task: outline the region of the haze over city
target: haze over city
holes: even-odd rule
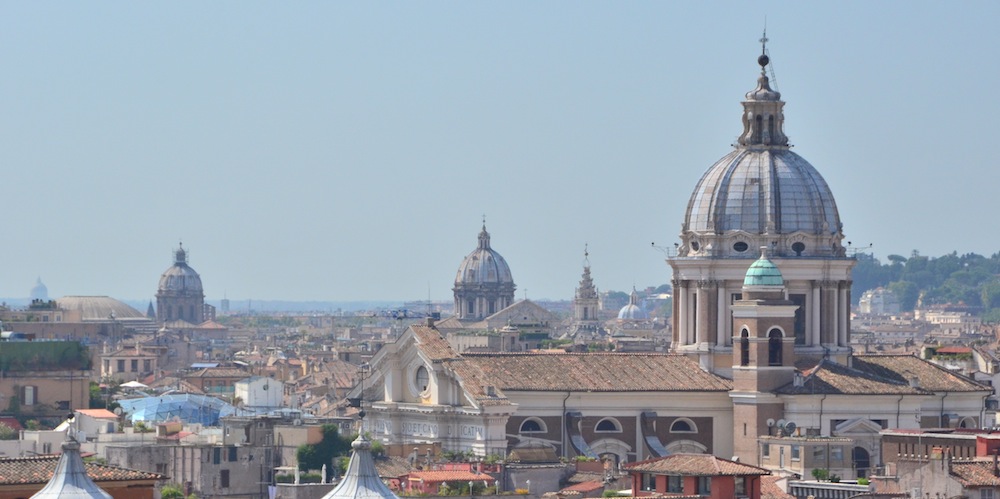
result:
[[[4,165],[5,238],[0,296],[23,297],[40,276],[52,295],[108,295],[130,300],[150,298],[181,240],[209,298],[313,300],[450,299],[455,269],[475,245],[483,214],[495,248],[511,266],[519,297],[569,299],[579,279],[586,243],[597,287],[620,290],[668,283],[671,272],[651,243],[672,248],[693,186],[711,164],[729,151],[740,129],[740,102],[755,83],[765,16],[775,82],[785,101],[786,132],[800,154],[819,170],[835,194],[847,239],[883,258],[890,254],[995,253],[998,249],[991,221],[999,176],[992,148],[1000,111],[1000,36],[994,26],[1000,7],[996,2],[787,4],[783,3],[490,3],[377,4],[236,2],[148,4],[3,3],[0,7],[0,160]]]

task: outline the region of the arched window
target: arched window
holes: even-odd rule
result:
[[[755,117],[755,126],[752,143],[758,144],[762,142],[762,138],[763,118],[760,114]]]
[[[522,422],[519,431],[521,433],[544,433],[547,431],[545,423],[539,419],[535,418],[528,418]]]
[[[750,363],[750,352],[749,333],[747,329],[743,328],[740,335],[740,366],[748,366]]]
[[[689,419],[685,418],[678,418],[671,424],[670,431],[672,433],[697,433],[697,427],[693,421]]]
[[[621,432],[621,426],[619,422],[613,418],[605,418],[598,422],[595,428],[595,432]]]
[[[779,329],[775,328],[769,331],[768,336],[768,366],[783,366],[782,353],[782,339],[783,335]]]

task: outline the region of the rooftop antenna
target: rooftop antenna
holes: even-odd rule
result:
[[[583,262],[585,267],[589,267],[590,266],[589,257],[589,244],[585,242],[585,250],[584,257],[585,255],[584,262]]]
[[[765,16],[764,28],[762,36],[759,40],[762,46],[762,57],[766,57],[766,61],[762,65],[767,65],[767,71],[769,71],[770,83],[775,91],[779,90],[775,73],[773,62],[771,62],[769,52],[766,45],[769,40],[766,35],[766,18]]]

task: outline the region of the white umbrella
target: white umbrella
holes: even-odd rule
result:
[[[119,386],[126,388],[130,388],[134,389],[141,388],[148,388],[148,386],[137,381],[130,381]]]

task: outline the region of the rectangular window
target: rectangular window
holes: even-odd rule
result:
[[[37,388],[33,386],[25,386],[23,389],[23,400],[22,404],[26,406],[34,406],[37,402]]]
[[[147,372],[147,373],[152,371],[151,361],[150,359],[147,359],[143,360],[143,372]]]
[[[711,495],[711,481],[712,477],[706,476],[699,476],[698,479],[698,489],[697,493],[700,495]]]
[[[818,445],[814,447],[813,446],[812,457],[815,460],[821,460],[825,459],[826,455],[826,450],[824,446]]]
[[[237,453],[237,447],[233,446],[228,448],[228,461],[230,462],[234,462],[238,460]]]
[[[843,460],[843,447],[832,447],[830,450],[830,458],[832,462],[839,462]]]
[[[995,497],[994,489],[984,488],[982,488],[980,492],[980,499],[994,499]]]
[[[770,444],[766,443],[765,443],[763,444],[762,445],[762,457],[766,458],[770,457]]]
[[[671,475],[667,477],[667,492],[672,493],[683,493],[683,477]]]
[[[131,366],[131,372],[137,372],[138,370],[138,359],[133,359],[132,358],[130,368]]]
[[[230,475],[229,470],[220,470],[220,488],[229,488],[230,484]]]
[[[643,490],[648,491],[656,491],[656,475],[652,474],[642,474],[642,478]]]
[[[213,456],[212,460],[213,464],[220,464],[221,460],[221,448],[217,447],[213,449]]]
[[[125,360],[123,359],[119,359],[121,360],[117,360],[117,372],[124,372],[125,370]]]
[[[798,445],[792,445],[791,448],[791,457],[792,461],[799,461],[800,459],[800,446]]]

